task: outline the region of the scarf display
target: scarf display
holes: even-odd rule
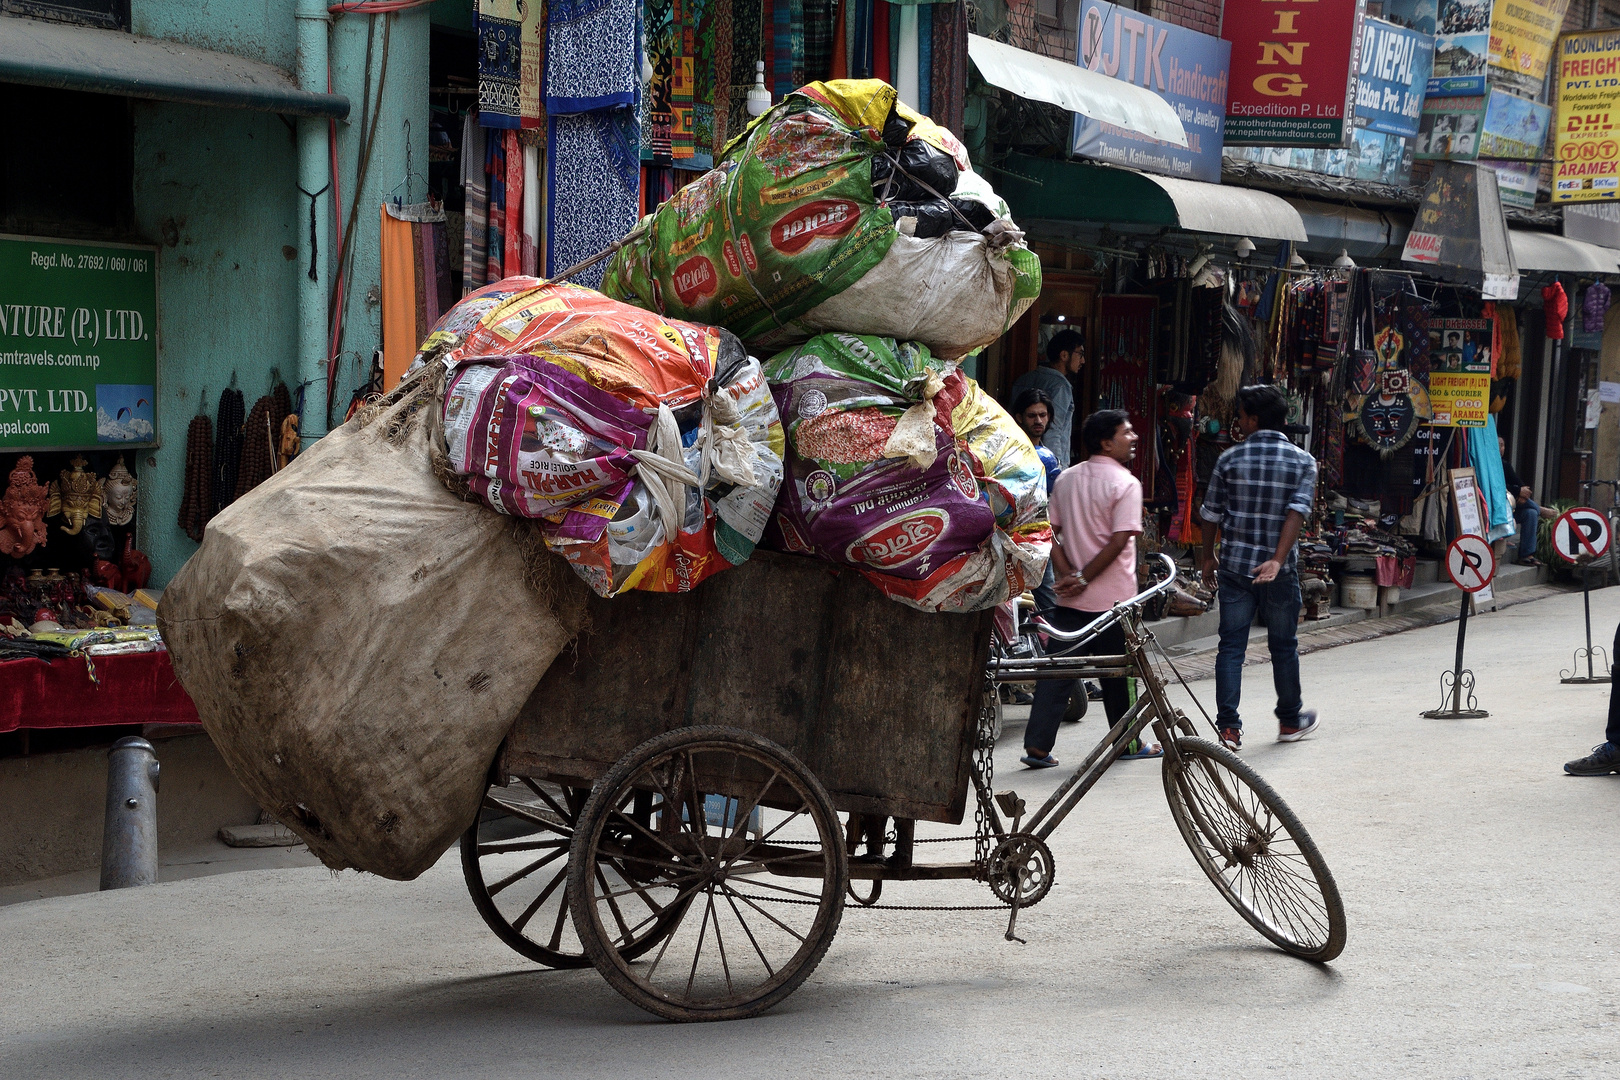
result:
[[[551,0],[547,14],[544,92],[546,113],[551,117],[637,104],[641,77],[639,49],[640,0]]]
[[[519,128],[522,121],[521,82],[522,16],[518,0],[477,0],[478,86],[478,114],[481,125],[490,128]]]
[[[485,166],[488,205],[486,235],[486,255],[484,277],[485,283],[493,283],[507,276],[504,270],[507,199],[507,177],[506,140],[498,135],[487,140]],[[391,381],[384,384],[390,386],[395,385]]]
[[[957,0],[953,3],[935,5],[932,13],[931,86],[930,118],[961,138],[964,132],[965,90],[968,74],[968,33],[966,0]]]
[[[671,154],[674,161],[681,164],[691,164],[697,152],[695,121],[696,90],[695,86],[697,33],[695,23],[700,15],[700,4],[695,0],[674,0],[672,5],[673,45],[670,92],[671,122]]]
[[[640,208],[639,135],[633,109],[615,109],[550,118],[546,159],[548,203],[547,210],[546,276],[553,276],[600,252],[623,237],[637,222]],[[572,278],[575,283],[597,288],[607,265],[604,261]]]
[[[478,121],[477,113],[473,112],[464,117],[461,170],[465,196],[463,231],[463,296],[487,284],[488,202],[488,189],[485,171],[486,151],[485,131]]]
[[[543,130],[545,121],[544,94],[544,80],[546,41],[546,6],[539,0],[532,0],[523,5],[520,38],[521,45],[520,64],[520,127],[526,130]]]
[[[400,205],[384,204],[381,213],[381,281],[384,369],[384,386],[396,385],[429,332],[452,302],[447,261],[447,233],[443,209],[435,204]]]

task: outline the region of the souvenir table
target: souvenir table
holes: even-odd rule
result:
[[[194,724],[200,722],[194,704],[175,677],[167,651],[93,656],[94,681],[84,657],[0,661],[0,732],[24,729],[150,724]]]

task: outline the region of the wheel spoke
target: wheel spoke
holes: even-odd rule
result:
[[[559,951],[561,947],[561,938],[568,915],[568,905],[565,898],[559,908],[548,947],[554,951]]]
[[[707,930],[710,916],[713,910],[713,886],[711,882],[707,890],[707,902],[697,941],[695,945],[691,967],[686,986],[686,995],[690,1000],[703,945]]]
[[[733,894],[730,889],[725,889],[726,899],[738,921],[760,959],[770,977],[775,977],[775,969],[769,962],[750,928],[737,907]]]
[[[734,896],[753,908],[781,929],[798,939],[801,943],[805,941],[805,937],[775,917],[768,911],[762,908],[747,895],[734,890],[722,882],[721,888],[730,896]]]
[[[531,778],[524,777],[523,782],[537,797],[544,801],[547,805],[563,822],[572,824],[577,816],[577,810],[570,811],[558,803],[555,798]]]
[[[713,921],[715,933],[715,941],[720,959],[728,994],[734,996],[736,991],[733,986],[719,921],[719,912],[715,909],[713,889],[709,893],[708,905]]]
[[[569,847],[570,842],[566,837],[552,840],[511,843],[502,843],[480,844],[477,849],[477,853],[480,858],[500,854],[508,854],[534,850]]]
[[[528,906],[512,924],[513,929],[520,933],[533,916],[558,887],[566,883],[567,873],[566,869],[557,875],[545,889]]]
[[[492,898],[497,894],[516,882],[530,875],[535,871],[567,854],[567,850],[558,850],[534,862],[487,887],[487,891]]]
[[[493,796],[486,798],[486,803],[491,803],[503,813],[535,824],[553,832],[571,836],[571,829],[548,817],[541,811],[525,804],[503,801]]]
[[[599,863],[594,869],[596,879],[602,887],[604,897],[623,935],[622,942],[627,945],[632,937],[630,930],[614,897],[603,873]]]

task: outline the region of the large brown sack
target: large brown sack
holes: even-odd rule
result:
[[[427,870],[475,818],[496,749],[534,686],[579,627],[578,582],[565,569],[552,579],[571,615],[558,617],[552,599],[526,584],[525,561],[511,521],[452,494],[434,474],[438,403],[431,370],[395,392],[378,413],[343,425],[210,521],[202,545],[164,592],[158,620],[181,682],[195,701],[203,724],[242,785],[333,869],[354,868],[405,881]]]

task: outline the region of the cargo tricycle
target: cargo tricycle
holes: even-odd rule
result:
[[[658,1016],[683,1021],[745,1018],[774,1007],[804,982],[831,944],[847,903],[876,908],[885,882],[955,879],[982,881],[1009,915],[1008,938],[1015,938],[1018,912],[1042,901],[1055,881],[1051,834],[1144,728],[1164,746],[1163,781],[1172,817],[1200,867],[1240,915],[1281,950],[1321,963],[1340,955],[1346,934],[1343,904],[1324,860],[1291,809],[1242,759],[1198,731],[1171,702],[1159,667],[1170,662],[1142,621],[1142,604],[1174,582],[1174,562],[1168,578],[1072,634],[1038,624],[1046,655],[1015,654],[996,638],[992,613],[928,614],[896,604],[854,572],[816,560],[762,551],[688,594],[633,593],[591,603],[591,629],[552,666],[527,703],[494,763],[482,813],[460,843],[466,881],[477,909],[497,936],[528,959],[556,968],[594,966],[624,997]],[[1042,806],[1030,813],[1017,794],[992,787],[997,691],[1000,682],[1135,676],[1138,699]],[[1116,622],[1123,625],[1128,650],[1117,656],[1067,656]],[[917,836],[917,822],[961,823],[972,809],[973,833],[954,837]],[[938,843],[958,845],[959,861],[924,861],[917,850]]]

